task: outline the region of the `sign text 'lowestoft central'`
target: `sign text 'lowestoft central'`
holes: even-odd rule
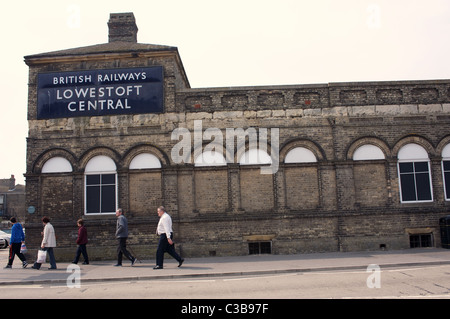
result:
[[[38,75],[38,119],[84,116],[96,116],[125,114],[158,113],[163,111],[163,76],[162,67],[102,70],[91,70],[75,72],[47,73]]]

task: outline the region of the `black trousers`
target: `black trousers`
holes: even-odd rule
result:
[[[22,262],[25,262],[26,260],[25,256],[20,252],[21,247],[21,243],[10,243],[10,248],[8,265],[12,266],[14,259],[15,255],[17,255]]]
[[[161,234],[160,237],[157,250],[156,257],[156,263],[159,267],[163,268],[164,257],[164,253],[166,252],[179,262],[181,261],[181,257],[179,256],[175,250],[175,244],[171,245],[168,242],[166,234]],[[172,232],[170,237],[172,240],[173,234],[173,233]]]
[[[80,244],[77,249],[75,258],[73,262],[74,264],[78,263],[81,254],[82,254],[85,262],[88,263],[89,263],[89,260],[86,247],[86,244]]]
[[[117,262],[118,264],[122,264],[122,255],[124,255],[131,261],[135,260],[134,259],[134,258],[126,248],[126,243],[127,237],[122,237],[124,238],[118,238],[117,258]]]

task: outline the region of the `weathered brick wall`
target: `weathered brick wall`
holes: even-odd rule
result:
[[[274,207],[274,200],[273,177],[272,175],[262,175],[259,168],[242,168],[240,172],[241,208],[246,211],[261,211],[270,212]]]
[[[160,172],[132,172],[134,173],[129,175],[129,194],[128,198],[129,202],[129,212],[133,214],[133,216],[140,217],[145,217],[156,213],[156,207],[161,206],[162,193],[161,174]]]
[[[382,164],[373,164],[365,163],[363,164],[359,163],[354,166],[355,194],[355,202],[362,207],[369,207],[374,205],[374,203],[380,206],[386,206],[388,203],[388,188],[386,174],[386,167]]]
[[[312,167],[291,167],[285,168],[284,172],[286,177],[286,188],[287,206],[294,210],[313,210],[318,208],[320,204],[320,196],[318,179],[317,164]]]
[[[205,213],[217,211],[222,212],[227,210],[229,206],[228,197],[228,179],[227,170],[224,169],[220,170],[214,170],[209,169],[205,170],[199,170],[195,172],[195,205],[199,213]]]

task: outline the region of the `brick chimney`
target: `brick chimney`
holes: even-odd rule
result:
[[[136,24],[135,18],[133,12],[127,13],[111,13],[110,18],[108,22],[109,34],[109,42],[115,42],[119,41],[132,42],[137,43],[137,36],[138,28]]]
[[[9,191],[11,191],[15,189],[15,179],[14,175],[11,175],[11,178],[9,180]]]

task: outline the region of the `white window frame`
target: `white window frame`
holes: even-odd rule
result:
[[[447,197],[446,186],[447,182],[450,183],[450,179],[448,182],[445,177],[444,162],[450,162],[450,144],[447,144],[444,148],[442,152],[442,159],[441,166],[443,182],[444,190],[445,201],[450,201],[450,196],[449,198]]]
[[[112,159],[106,156],[101,155],[92,158],[88,163],[85,170],[84,185],[84,215],[94,216],[95,215],[110,215],[114,214],[118,207],[118,176],[115,163]],[[114,175],[115,179],[115,195],[114,212],[87,213],[88,206],[87,208],[87,177],[93,175]],[[101,196],[100,198],[100,212],[101,210]]]
[[[400,197],[400,203],[405,204],[426,203],[434,201],[433,194],[433,188],[431,174],[431,167],[430,162],[427,151],[423,147],[415,143],[411,143],[404,146],[399,150],[397,168],[399,185]],[[415,170],[413,171],[414,181],[415,194],[416,200],[409,200],[407,201],[403,200],[402,191],[402,183],[400,169],[400,164],[405,163],[412,163],[414,168],[414,163],[420,163],[426,162],[428,167],[428,175],[430,190],[431,200],[418,200],[417,188],[416,179],[416,174]]]

